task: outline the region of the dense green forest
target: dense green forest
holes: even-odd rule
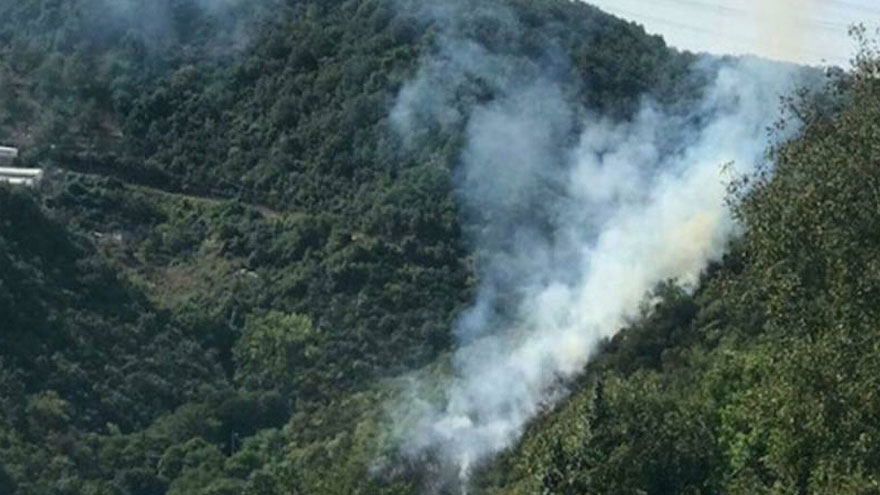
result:
[[[454,341],[450,328],[476,287],[475,255],[453,189],[463,128],[436,129],[413,151],[389,127],[389,110],[423,54],[434,49],[439,27],[399,0],[264,0],[258,1],[0,0],[0,143],[22,148],[21,165],[46,167],[47,177],[35,190],[0,185],[0,493],[74,495],[422,493],[431,469],[398,456],[385,408],[407,371],[441,372]],[[804,135],[773,150],[775,170],[752,178],[730,196],[744,233],[692,294],[670,283],[641,319],[604,345],[563,405],[533,423],[521,443],[475,472],[470,493],[769,493],[880,493],[880,337],[879,198],[880,86],[876,54],[865,48],[855,68],[834,86],[836,106],[797,101]],[[560,0],[485,0],[515,14],[518,30],[478,13],[463,23],[470,36],[491,51],[537,58],[550,45],[567,61],[569,90],[584,108],[625,119],[646,94],[669,106],[685,105],[702,87],[691,69],[697,57],[666,48],[663,40],[585,4]],[[474,80],[455,102],[463,107],[493,98],[490,90]]]

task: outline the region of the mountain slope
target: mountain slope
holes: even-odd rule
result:
[[[477,254],[455,193],[456,172],[464,140],[464,124],[430,130],[414,149],[393,131],[388,117],[402,86],[416,74],[421,57],[436,50],[443,29],[414,2],[391,0],[308,1],[96,0],[57,2],[25,0],[0,5],[0,141],[23,148],[23,164],[50,168],[48,180],[35,191],[0,189],[0,492],[30,494],[420,493],[431,482],[432,464],[399,456],[386,412],[401,386],[394,378],[413,370],[443,375],[453,340],[452,324],[475,290]],[[871,149],[864,136],[874,135],[874,106],[857,104],[832,121],[818,120],[804,139],[778,150],[779,173],[745,196],[741,209],[748,235],[691,296],[672,285],[661,289],[662,303],[605,347],[562,410],[534,423],[522,444],[476,474],[475,491],[524,493],[765,491],[818,490],[843,478],[854,489],[874,486],[872,373],[873,283],[873,274]],[[671,109],[689,106],[704,88],[695,56],[671,51],[656,37],[584,4],[552,0],[488,0],[459,26],[489,52],[538,62],[551,53],[566,67],[564,93],[586,111],[625,121],[646,96]],[[465,110],[495,97],[492,86],[476,78],[465,83],[453,104]],[[867,77],[856,85],[854,101],[877,101],[873,82]],[[513,15],[509,24],[488,14],[499,8]],[[799,400],[800,395],[837,402],[818,404]],[[819,358],[840,366],[810,367]]]
[[[561,410],[535,424],[523,444],[484,474],[485,493],[870,493],[877,489],[878,458],[872,440],[878,434],[876,380],[878,367],[876,294],[880,286],[876,275],[877,159],[871,143],[877,131],[880,90],[876,80],[877,52],[863,51],[842,109],[829,114],[827,102],[797,103],[796,108],[807,124],[802,137],[774,149],[775,169],[752,178],[737,194],[736,209],[746,231],[729,256],[703,279],[702,288],[692,297],[674,289],[665,289],[649,316],[611,341],[591,364],[576,393]]]
[[[4,380],[3,482],[23,493],[288,493],[292,491],[327,493],[418,488],[417,477],[363,483],[376,450],[387,444],[383,408],[390,389],[380,381],[431,362],[450,348],[452,318],[471,295],[473,259],[461,225],[452,182],[462,128],[444,130],[414,151],[405,149],[388,124],[389,111],[403,82],[413,75],[421,55],[432,49],[437,28],[412,5],[386,0],[299,2],[114,1],[28,2],[0,5],[0,141],[23,148],[23,164],[50,167],[50,177],[37,192],[3,191],[13,207],[2,209],[7,266],[2,272],[4,320],[2,349]],[[579,3],[500,1],[527,30],[514,32],[485,15],[475,15],[466,25],[487,47],[537,57],[551,44],[572,66],[571,93],[597,111],[625,115],[648,89],[671,101],[689,94],[670,90],[687,76],[691,57],[667,51],[661,40]],[[476,85],[460,95],[462,106],[490,96]],[[60,240],[37,251],[50,232]]]

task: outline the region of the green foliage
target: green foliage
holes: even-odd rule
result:
[[[862,53],[854,73],[835,84],[848,87],[835,112],[827,113],[829,98],[793,102],[795,113],[805,119],[803,135],[773,150],[774,174],[762,172],[742,183],[734,206],[746,232],[723,263],[712,269],[693,299],[665,288],[660,305],[609,343],[592,363],[579,391],[557,413],[536,423],[523,444],[488,470],[507,468],[502,477],[485,475],[480,489],[488,493],[728,493],[739,494],[878,493],[877,419],[878,333],[877,220],[880,209],[877,193],[878,162],[873,143],[880,134],[880,84],[870,75],[876,66],[876,54]]]
[[[422,55],[436,49],[437,26],[399,0],[212,2],[203,1],[25,0],[0,4],[0,141],[23,147],[23,163],[50,168],[48,179],[35,191],[0,186],[0,494],[173,494],[420,493],[419,467],[397,462],[383,408],[395,388],[384,379],[440,362],[451,347],[451,323],[473,287],[472,259],[452,189],[463,129],[427,129],[415,150],[406,148],[389,129],[387,112]],[[794,109],[806,122],[804,136],[774,151],[776,172],[751,179],[736,205],[746,233],[726,259],[710,270],[694,296],[670,282],[657,288],[655,303],[629,328],[603,346],[569,400],[557,411],[535,422],[521,444],[475,474],[475,493],[876,493],[880,482],[877,321],[880,290],[877,143],[880,111],[876,53],[867,49],[828,99]],[[566,93],[589,110],[625,119],[647,92],[665,105],[684,105],[699,95],[701,84],[689,71],[694,56],[669,51],[662,40],[577,1],[486,0],[511,12],[510,26],[478,13],[463,16],[460,28],[490,52],[537,59],[551,47],[569,77]],[[493,96],[481,81],[469,81],[452,104],[462,109]]]
[[[309,383],[309,376],[318,360],[321,349],[321,336],[308,317],[296,314],[289,315],[277,312],[270,312],[257,317],[249,317],[233,351],[236,365],[236,378],[244,387],[254,389],[279,388],[286,391],[293,390],[296,395],[314,395],[317,383]]]

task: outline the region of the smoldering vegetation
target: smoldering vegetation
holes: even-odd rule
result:
[[[521,27],[516,17],[504,8],[484,4],[475,12],[458,2],[420,6],[417,1],[400,7],[416,10],[436,31],[432,50],[423,58],[417,73],[401,90],[391,114],[392,123],[405,141],[414,146],[431,133],[458,127],[467,136],[456,165],[456,191],[476,256],[480,283],[471,306],[461,314],[455,326],[457,345],[451,358],[451,375],[439,385],[413,377],[403,400],[391,407],[404,452],[411,459],[432,458],[439,472],[437,486],[449,486],[457,478],[464,484],[474,466],[513,444],[531,419],[566,395],[569,382],[581,372],[597,346],[635,318],[654,287],[670,280],[692,291],[707,263],[720,258],[737,227],[724,203],[730,181],[767,163],[767,148],[797,129],[770,130],[781,117],[780,97],[817,82],[816,72],[752,58],[731,59],[695,58],[689,70],[701,85],[698,98],[671,103],[661,101],[663,95],[645,93],[635,111],[626,115],[604,114],[577,98],[585,89],[559,48],[546,41],[534,56],[506,53],[503,43],[492,47],[481,42],[473,25],[488,24],[515,40]],[[467,108],[457,105],[463,92],[476,94],[479,101]]]

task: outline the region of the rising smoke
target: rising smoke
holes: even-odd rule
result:
[[[121,32],[137,36],[144,46],[154,52],[165,52],[176,43],[198,41],[210,49],[209,53],[223,55],[243,49],[251,39],[249,22],[263,10],[275,9],[277,16],[278,4],[276,0],[86,0],[82,5],[84,16],[92,24],[92,28],[98,36],[111,32]]]
[[[566,384],[581,371],[598,344],[635,318],[646,296],[660,283],[672,279],[692,288],[706,264],[719,258],[736,226],[725,206],[727,163],[738,173],[747,173],[764,160],[772,123],[778,119],[779,96],[791,92],[803,74],[796,68],[752,59],[700,59],[692,69],[708,81],[699,100],[685,110],[672,111],[646,97],[633,117],[623,120],[592,114],[577,104],[563,75],[570,73],[550,47],[538,60],[491,50],[466,35],[458,19],[462,11],[449,3],[421,11],[439,27],[436,49],[423,59],[417,75],[402,88],[390,118],[398,131],[410,142],[425,138],[423,129],[462,127],[466,136],[456,178],[457,190],[477,253],[481,284],[471,307],[461,316],[455,328],[458,344],[452,359],[453,377],[443,385],[439,399],[424,392],[429,386],[415,378],[406,402],[394,411],[398,425],[403,425],[404,451],[413,458],[428,454],[465,479],[473,466],[516,442],[526,423],[565,394]],[[456,103],[463,87],[476,80],[490,87],[493,98],[464,110]],[[514,17],[502,9],[486,12],[508,29],[518,29]]]

